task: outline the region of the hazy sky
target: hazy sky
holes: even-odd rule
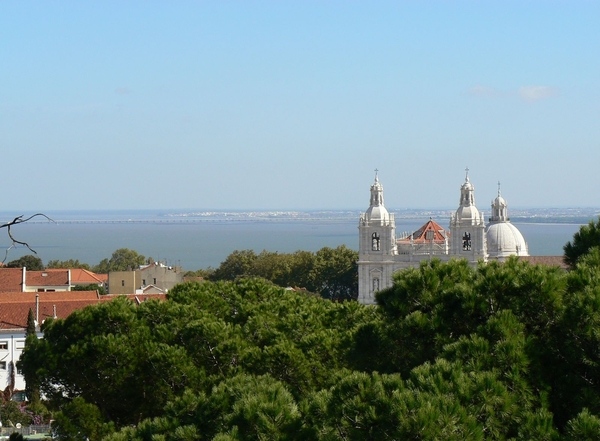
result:
[[[366,209],[376,167],[385,190],[386,205],[391,208],[450,208],[458,206],[460,187],[468,165],[479,209],[488,210],[499,180],[510,207],[600,206],[600,2],[584,1],[291,1],[43,1],[0,1],[0,142],[4,180],[0,210],[109,209],[134,208],[279,209]]]

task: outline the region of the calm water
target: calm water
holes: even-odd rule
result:
[[[288,253],[298,250],[316,251],[325,246],[334,247],[345,245],[353,249],[358,249],[358,213],[319,219],[291,219],[265,218],[257,219],[222,217],[173,217],[147,212],[65,212],[51,214],[57,223],[41,222],[23,224],[13,227],[13,234],[17,239],[28,242],[44,263],[56,259],[61,260],[74,259],[94,265],[104,258],[109,258],[113,251],[119,248],[133,249],[143,255],[191,270],[218,266],[233,250],[252,249],[258,252],[264,250]],[[562,247],[579,228],[579,224],[533,223],[515,223],[528,242],[530,255],[562,255]],[[415,230],[426,222],[428,218],[418,219],[396,219],[398,233]],[[25,254],[31,254],[25,247],[10,250],[7,261],[15,259]],[[0,235],[0,246],[6,248],[9,244],[8,236],[3,231]],[[438,219],[439,224],[448,227],[448,219]],[[5,212],[1,219],[11,218]],[[92,223],[99,220],[103,223]]]

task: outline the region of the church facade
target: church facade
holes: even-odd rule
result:
[[[375,304],[375,292],[391,286],[393,273],[402,269],[418,266],[422,260],[438,259],[444,261],[452,259],[465,259],[473,266],[479,261],[497,260],[502,261],[512,255],[528,256],[527,244],[518,229],[510,223],[507,212],[507,205],[498,188],[498,195],[492,203],[492,214],[486,227],[483,213],[478,210],[475,204],[474,187],[469,178],[467,169],[465,181],[460,187],[460,205],[451,217],[448,231],[431,219],[415,232],[397,238],[394,214],[388,212],[384,205],[383,188],[376,173],[375,180],[370,189],[370,205],[366,212],[361,215],[359,222],[358,301],[364,304]]]

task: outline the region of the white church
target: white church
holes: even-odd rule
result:
[[[418,266],[422,260],[436,258],[442,261],[453,259],[465,259],[472,265],[476,265],[479,260],[486,262],[490,260],[505,261],[510,255],[528,256],[528,247],[520,231],[510,223],[507,212],[507,204],[500,194],[500,188],[491,206],[492,214],[486,227],[483,213],[478,210],[475,204],[474,187],[470,182],[467,168],[465,180],[460,189],[460,205],[451,218],[448,231],[431,219],[415,232],[396,238],[394,214],[390,214],[384,205],[383,190],[376,171],[375,180],[370,189],[370,205],[367,211],[361,215],[359,223],[359,249],[358,272],[359,283],[358,302],[365,304],[376,304],[374,292],[392,286],[392,274],[397,270]]]

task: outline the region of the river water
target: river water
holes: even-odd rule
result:
[[[343,245],[353,249],[358,249],[358,212],[328,212],[305,216],[301,213],[218,213],[186,214],[152,211],[87,211],[48,213],[56,222],[49,222],[37,217],[35,221],[13,226],[12,231],[16,239],[27,242],[38,254],[42,261],[75,259],[93,265],[110,256],[117,248],[128,248],[173,266],[181,266],[186,270],[216,267],[234,250],[252,249],[258,252],[265,250],[286,253],[298,250],[315,251],[325,246],[332,247]],[[582,224],[553,222],[548,223],[514,222],[528,242],[530,255],[562,255],[562,248]],[[414,231],[425,223],[429,217],[396,218],[397,233]],[[32,252],[22,246],[9,251],[6,262]],[[3,231],[0,235],[0,244],[5,250],[11,243]],[[442,218],[435,221],[447,228],[450,220]],[[10,213],[0,213],[0,219],[11,219],[14,215]]]

